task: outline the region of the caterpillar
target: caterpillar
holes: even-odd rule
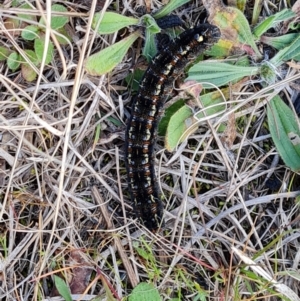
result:
[[[157,127],[163,111],[163,106],[169,95],[172,89],[174,80],[182,73],[187,63],[195,59],[196,56],[208,49],[220,39],[220,30],[215,26],[208,24],[202,24],[185,31],[172,41],[153,58],[140,83],[138,92],[132,103],[131,114],[127,121],[125,136],[125,162],[127,174],[128,187],[137,217],[150,231],[155,232],[162,225],[163,207],[157,184],[154,167],[154,150],[157,134]]]

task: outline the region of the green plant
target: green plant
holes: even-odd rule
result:
[[[229,84],[242,82],[245,77],[252,76],[260,77],[263,87],[277,82],[280,67],[288,60],[299,60],[300,38],[299,34],[289,33],[285,34],[280,37],[269,37],[264,35],[269,29],[275,27],[279,22],[287,21],[296,15],[293,11],[286,9],[267,18],[255,27],[252,32],[248,22],[241,11],[232,7],[215,7],[211,22],[219,27],[222,32],[222,39],[210,50],[210,55],[221,57],[229,56],[234,49],[241,49],[254,59],[262,62],[251,64],[248,56],[234,60],[214,63],[202,61],[189,69],[187,80],[193,80],[204,84],[199,88],[198,97],[202,88],[208,89],[225,86]],[[154,37],[160,30],[155,19],[166,15],[187,1],[171,1],[168,5],[153,16],[145,15],[140,20],[123,16],[113,13],[96,14],[93,28],[102,34],[111,33],[131,25],[142,23],[146,26],[145,38],[143,53],[147,59],[152,58],[156,51]],[[278,150],[286,165],[295,171],[300,171],[300,135],[299,124],[296,120],[292,126],[287,125],[293,113],[288,107],[284,111],[290,118],[281,117],[283,110],[279,110],[278,114],[274,114],[274,121],[270,115],[272,110],[268,110],[268,121],[274,124],[284,124],[278,127],[279,132],[271,129],[271,135]],[[197,124],[200,116],[195,116],[191,108],[185,105],[174,107],[167,112],[168,118],[164,118],[160,131],[166,134],[165,146],[171,151],[192,132],[195,124]],[[112,70],[123,59],[129,48],[140,35],[138,30],[125,39],[93,55],[86,60],[86,69],[88,73],[95,75],[102,75]],[[261,60],[262,56],[255,42],[263,42],[280,50],[271,60]],[[219,100],[213,112],[206,112],[206,116],[213,114],[221,114],[224,109]],[[285,105],[278,95],[276,103],[278,109]],[[203,105],[205,109],[210,108],[212,104],[208,101]],[[294,30],[299,28],[296,24],[290,23],[290,27]],[[270,107],[274,109],[274,100],[270,100]]]
[[[72,301],[72,296],[71,298],[70,290],[68,286],[65,281],[61,278],[55,275],[54,274],[54,278],[55,286],[62,297],[63,297],[65,301]]]
[[[38,21],[35,16],[29,13],[25,14],[20,13],[14,18],[10,18],[6,19],[4,24],[7,29],[13,29],[14,34],[16,35],[20,32],[25,44],[31,47],[28,49],[23,49],[19,48],[11,51],[11,50],[4,47],[0,47],[0,60],[6,60],[9,68],[13,71],[15,71],[21,68],[22,75],[26,81],[32,81],[37,77],[38,68],[43,61],[45,64],[49,64],[53,58],[54,46],[52,40],[47,38],[46,32],[47,28],[46,21],[42,16]],[[70,42],[64,27],[68,21],[68,18],[62,14],[68,10],[63,5],[55,4],[51,6],[52,14],[49,23],[55,37],[60,44],[64,44]],[[29,4],[25,4],[18,7],[23,10],[28,10],[28,13],[32,9]]]
[[[190,0],[173,0],[152,16],[148,14],[144,15],[139,19],[131,17],[127,17],[113,12],[96,13],[93,20],[92,28],[100,34],[108,34],[116,32],[126,27],[141,24],[145,27],[145,44],[143,48],[143,54],[149,62],[156,52],[155,34],[159,33],[161,30],[155,20],[168,15],[174,10]],[[119,42],[104,49],[92,55],[86,59],[85,66],[87,73],[94,75],[102,75],[108,73],[118,65],[122,61],[130,46],[134,43],[137,38],[141,36],[141,32],[138,30],[132,34]]]
[[[159,279],[161,275],[161,271],[157,266],[157,262],[154,254],[153,253],[152,248],[142,237],[141,239],[141,247],[137,244],[134,245],[134,247],[137,252],[142,259],[146,261],[145,264],[147,268],[147,275],[148,273],[150,280]]]
[[[255,27],[251,35],[250,27],[245,17],[234,8],[216,13],[213,19],[215,24],[227,32],[232,25],[236,31],[236,40],[232,41],[234,46],[243,44],[243,48],[254,60],[262,57],[254,42],[259,41],[266,41],[269,45],[280,49],[278,53],[270,60],[263,60],[251,66],[239,64],[237,59],[230,62],[218,62],[214,64],[205,62],[201,62],[193,66],[189,71],[187,80],[194,80],[198,82],[209,82],[209,84],[203,84],[204,89],[210,89],[214,87],[222,87],[230,83],[242,81],[244,77],[250,77],[255,76],[259,77],[263,88],[276,83],[280,75],[280,67],[287,61],[292,60],[299,61],[300,39],[299,34],[288,33],[279,37],[272,38],[263,36],[267,30],[276,26],[279,22],[286,21],[295,16],[295,13],[287,9],[269,17]],[[280,96],[276,95],[280,91],[275,91],[272,87],[265,93],[272,93],[277,96],[270,99],[267,112],[271,135],[277,150],[287,166],[296,172],[300,170],[300,134],[299,121],[293,110],[286,106]],[[291,21],[290,26],[293,29],[297,28]],[[222,40],[220,44],[225,43]]]

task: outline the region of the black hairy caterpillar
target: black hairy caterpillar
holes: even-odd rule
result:
[[[155,56],[145,73],[140,83],[138,94],[134,99],[132,104],[131,115],[128,120],[125,136],[125,159],[128,181],[128,186],[132,201],[134,205],[137,216],[144,225],[151,231],[156,231],[160,226],[162,222],[163,208],[158,189],[155,175],[153,154],[157,133],[157,126],[163,111],[163,106],[171,91],[174,80],[181,74],[187,63],[192,61],[198,55],[208,49],[220,39],[220,30],[215,26],[207,24],[203,24],[185,31],[172,41],[162,50]]]
[[[162,29],[173,28],[171,27],[181,26],[183,25],[183,21],[176,15],[168,15],[156,20],[157,25]]]

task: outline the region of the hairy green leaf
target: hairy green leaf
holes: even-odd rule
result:
[[[150,32],[151,31],[146,30],[145,37],[145,44],[143,48],[143,54],[146,58],[149,63],[153,57],[154,57],[157,52],[156,42],[155,39],[155,35]]]
[[[289,33],[291,34],[286,34],[282,36],[275,37],[267,36],[262,36],[260,40],[263,43],[271,46],[279,50],[284,49],[282,48],[287,47],[300,35],[297,33]]]
[[[289,19],[295,16],[296,15],[292,10],[288,9],[285,9],[281,11],[268,17],[258,25],[255,27],[253,31],[253,35],[258,38],[259,37],[266,32],[271,28],[273,28],[281,22]]]
[[[161,30],[159,26],[157,25],[156,21],[151,15],[147,14],[142,17],[143,24],[144,23],[147,30],[154,34],[161,32]]]
[[[55,275],[54,274],[54,279],[55,285],[60,295],[67,301],[72,301],[72,296],[71,298],[70,290],[65,281],[59,277]]]
[[[172,0],[169,2],[161,9],[153,15],[156,19],[158,19],[167,15],[168,15],[176,9],[181,6],[191,1],[189,0]]]
[[[31,82],[35,80],[37,76],[37,73],[33,70],[29,64],[21,64],[21,72],[23,77],[26,81]]]
[[[116,32],[121,29],[128,26],[138,24],[139,20],[135,18],[125,16],[112,12],[106,12],[104,14],[100,24],[96,30],[97,25],[102,14],[103,13],[96,13],[93,19],[92,25],[92,29],[97,31],[100,34],[110,34]]]
[[[36,21],[36,16],[32,14],[31,14],[22,13],[18,14],[18,16],[21,20],[22,19],[30,21]],[[22,4],[19,8],[22,10],[20,11],[29,10],[33,10],[32,6],[27,3]]]
[[[85,68],[88,74],[95,75],[102,75],[110,71],[117,66],[116,65],[120,63],[127,52],[129,48],[140,35],[138,31],[132,34],[126,38],[115,44],[104,49],[99,52],[92,55],[86,59],[85,64]]]
[[[42,62],[43,57],[43,53],[46,46],[45,43],[45,39],[43,38],[39,38],[41,39],[35,39],[34,42],[34,47],[36,55],[40,63],[41,62]],[[54,51],[54,47],[51,41],[49,41],[48,46],[45,62],[45,64],[49,64],[51,62],[53,55]]]
[[[300,50],[300,36],[298,33],[298,36],[294,41],[293,43],[279,51],[270,61],[270,63],[275,64],[273,65],[278,66],[280,65],[285,61],[293,59],[294,60],[299,60],[300,58],[300,54],[299,56]]]
[[[8,68],[12,70],[13,71],[17,70],[20,66],[20,57],[18,53],[16,52],[12,52],[8,57],[7,62]]]
[[[131,294],[128,299],[130,301],[158,301],[162,300],[157,289],[151,284],[147,283],[139,283],[133,290]]]
[[[26,49],[27,50],[24,50],[25,53],[27,57],[32,63],[33,65],[38,66],[39,62],[36,54],[34,51]],[[26,60],[24,59],[26,58],[21,57],[21,62],[27,64],[28,64]]]
[[[5,47],[1,46],[0,47],[0,61],[6,60],[8,57],[11,51]]]
[[[63,27],[69,20],[67,16],[57,15],[56,17],[54,12],[66,12],[68,11],[67,8],[62,5],[58,4],[55,4],[51,6],[52,11],[52,15],[55,15],[51,17],[51,28],[54,29],[58,29]]]
[[[182,107],[170,118],[166,134],[165,141],[165,146],[168,151],[172,151],[177,147],[178,143],[182,141],[183,135],[183,134],[189,127],[193,122],[192,119],[193,113],[192,109],[189,106],[185,105]]]
[[[158,128],[158,134],[161,136],[165,136],[167,131],[168,124],[171,118],[179,109],[185,105],[185,103],[183,99],[180,99],[173,104],[171,105],[167,108],[166,109],[159,123]]]
[[[275,144],[277,150],[280,155],[287,166],[296,172],[300,172],[300,130],[299,126],[300,122],[298,118],[294,113],[282,100],[279,96],[275,96],[270,102],[267,111],[268,120],[270,133]]]
[[[37,26],[31,25],[29,25],[25,27],[22,31],[21,35],[23,39],[31,41],[32,40],[36,39],[38,37],[38,33],[39,29]]]
[[[208,89],[212,89],[213,87],[212,85],[206,84],[207,82],[219,87],[223,86],[229,83],[233,83],[244,77],[257,74],[260,70],[258,66],[249,67],[245,66],[234,65],[226,63],[214,63],[207,61],[203,61],[205,62],[200,62],[189,69],[188,76],[187,80],[195,80],[198,82],[202,83],[204,88]]]
[[[234,45],[236,47],[240,48],[244,50],[251,55],[255,54],[258,58],[262,57],[256,45],[247,20],[241,11],[233,7],[228,7],[224,8],[223,6],[217,9],[214,15],[213,19],[214,25],[218,26],[222,33],[222,38],[226,40],[230,40]]]
[[[69,19],[67,16],[61,15],[56,14],[55,12],[61,12],[63,13],[68,11],[66,7],[62,5],[58,4],[55,4],[51,6],[51,28],[56,30],[62,28],[67,22],[68,24]],[[39,24],[44,25],[45,25],[45,21],[42,17],[41,19],[40,17]]]

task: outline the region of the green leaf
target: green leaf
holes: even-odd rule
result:
[[[93,75],[102,75],[110,71],[117,66],[116,65],[120,63],[127,52],[129,48],[140,35],[138,31],[132,34],[126,38],[115,44],[102,50],[99,52],[92,55],[86,59],[85,64],[85,68],[88,74]]]
[[[59,15],[55,14],[55,12],[61,12],[63,13],[68,11],[66,7],[62,5],[58,4],[55,4],[51,6],[51,28],[55,30],[62,28],[67,22],[68,24],[69,19],[67,16]],[[45,20],[42,18],[40,18],[39,23],[40,24],[44,26],[45,24]]]
[[[188,106],[185,105],[179,109],[170,119],[167,130],[165,140],[165,146],[167,150],[171,152],[177,147],[178,143],[182,141],[185,137],[183,135],[188,128],[193,124],[193,110]]]
[[[31,41],[32,40],[36,39],[38,37],[38,33],[39,29],[37,26],[31,25],[29,25],[25,27],[22,31],[21,35],[23,39]]]
[[[162,118],[159,123],[158,128],[158,134],[161,136],[165,136],[167,131],[168,124],[171,118],[179,109],[185,105],[185,101],[182,99],[180,99],[180,100],[169,106],[165,111]]]
[[[24,50],[25,53],[27,57],[32,63],[33,64],[36,66],[38,66],[39,62],[36,54],[34,51],[26,49],[27,50]],[[27,64],[28,64],[26,60],[24,59],[26,58],[21,57],[21,62]]]
[[[150,255],[145,249],[137,247],[137,248],[134,249],[138,252],[139,256],[140,256],[146,260],[149,260]]]
[[[116,32],[121,29],[128,26],[133,25],[139,24],[139,20],[135,18],[125,16],[112,12],[106,12],[104,14],[100,24],[97,30],[98,34],[110,34]],[[96,13],[94,16],[92,24],[92,29],[95,30],[98,24],[100,17],[103,13]]]
[[[15,7],[19,6],[20,2],[20,0],[14,0],[11,2],[11,6],[14,7]]]
[[[12,52],[8,57],[7,62],[8,68],[12,70],[13,71],[17,70],[20,66],[20,57],[18,53],[16,52]]]
[[[55,35],[59,44],[64,45],[68,45],[72,42],[69,41],[71,41],[71,37],[67,30],[66,31],[65,27],[63,27],[57,30],[57,32],[61,34],[60,35],[56,34]]]
[[[11,51],[5,47],[1,46],[0,47],[0,61],[6,60],[8,57]]]
[[[270,102],[268,107],[267,112],[269,127],[270,132],[275,145],[278,152],[287,166],[296,172],[300,172],[300,136],[299,119],[294,113],[282,100],[279,96],[275,96]]]
[[[300,27],[300,25],[298,21],[298,18],[294,18],[293,22],[290,22],[288,25],[288,29],[291,30],[295,31],[299,31]]]
[[[298,33],[298,36],[291,45],[288,46],[279,51],[270,61],[270,63],[274,64],[275,67],[280,66],[283,62],[289,60],[293,60],[291,59],[298,61],[300,58],[300,54],[299,56],[300,50],[300,36]]]
[[[43,53],[46,46],[45,45],[45,39],[43,38],[39,38],[41,39],[35,39],[34,42],[34,47],[36,55],[40,63],[41,62],[42,62],[43,57]],[[45,64],[49,64],[51,62],[53,55],[54,51],[54,47],[51,41],[49,41],[49,46],[47,52],[46,58],[45,60]]]
[[[160,27],[157,25],[156,21],[151,15],[147,14],[142,17],[142,22],[145,24],[146,30],[150,31],[153,34],[160,33],[161,31]]]
[[[185,80],[195,80],[198,82],[203,83],[203,88],[210,89],[215,88],[211,85],[205,84],[208,82],[219,87],[226,85],[226,84],[235,82],[246,76],[254,75],[260,72],[260,68],[257,66],[250,67],[244,66],[234,65],[226,63],[215,63],[204,61],[197,64],[191,67],[188,72],[189,77]]]
[[[292,10],[288,9],[285,9],[275,14],[270,16],[254,28],[253,33],[254,36],[258,38],[259,37],[271,28],[273,28],[278,25],[278,23],[285,21],[295,16],[296,15]]]
[[[221,90],[222,94],[218,90],[213,92],[207,93],[203,95],[201,95],[201,103],[204,109],[196,115],[198,119],[217,114],[225,110],[226,106],[225,108],[224,98],[227,99],[230,97],[230,91],[233,89],[226,88]]]
[[[51,19],[51,28],[53,29],[57,29],[62,28],[67,22],[68,24],[69,19],[67,16],[59,15],[60,16],[56,15],[58,16],[52,16]],[[56,14],[52,12],[66,12],[68,11],[66,7],[62,5],[58,4],[55,4],[51,6],[52,14],[52,15]]]
[[[22,19],[30,21],[36,21],[36,16],[32,14],[27,14],[21,13],[23,14],[18,14],[18,16],[21,20]],[[32,6],[26,3],[24,4],[19,7],[22,11],[27,10],[31,10],[31,11],[33,10]],[[27,22],[30,23],[32,22]]]
[[[167,4],[161,9],[153,15],[154,17],[154,18],[158,19],[167,15],[168,15],[176,9],[181,6],[191,1],[189,0],[172,0]]]
[[[113,124],[117,127],[121,127],[123,124],[119,119],[112,117],[108,116],[107,119],[107,121],[112,123]]]
[[[291,34],[286,34],[282,36],[274,37],[266,36],[262,36],[260,39],[260,41],[264,44],[270,45],[278,50],[282,49],[285,47],[289,46],[299,35],[298,33],[289,33]]]
[[[215,14],[213,18],[214,25],[218,26],[221,30],[222,34],[222,38],[233,42],[235,47],[239,47],[239,48],[243,49],[249,53],[253,52],[258,58],[262,57],[256,45],[253,37],[251,31],[250,27],[247,20],[241,11],[233,7],[226,7],[226,8],[222,6],[217,9]],[[248,49],[250,45],[251,49]]]
[[[218,42],[213,45],[212,46],[210,49],[205,51],[205,55],[213,57],[227,57],[231,55],[233,46],[232,42],[231,42],[227,40],[220,39]]]
[[[26,81],[30,82],[34,81],[37,77],[37,73],[33,70],[29,64],[21,64],[21,72],[23,77]]]
[[[145,44],[143,48],[143,54],[146,58],[148,62],[150,62],[157,52],[156,42],[155,38],[155,34],[162,32],[160,28],[153,17],[149,15],[144,15],[146,16],[143,16],[142,20],[145,25],[146,29],[145,34]]]
[[[22,61],[21,68],[21,72],[23,77],[26,81],[31,82],[36,79],[37,75],[37,74],[35,71],[26,60],[22,57],[21,59]],[[26,50],[24,51],[28,59],[36,66],[38,66],[39,62],[38,60],[35,52],[31,50]]]
[[[165,135],[165,145],[168,151],[172,151],[176,148],[178,144],[186,139],[198,126],[192,126],[198,123],[199,119],[224,112],[225,109],[224,98],[229,98],[229,88],[225,88],[227,89],[222,89],[222,94],[218,91],[216,91],[202,95],[201,96],[201,102],[203,109],[195,116],[198,118],[194,118],[194,114],[190,107],[186,106],[183,100],[180,100],[172,105],[165,111],[165,115],[160,122],[159,127],[159,135]]]
[[[158,301],[162,300],[157,289],[151,284],[145,283],[140,283],[134,288],[131,294],[128,299],[130,301]]]
[[[143,54],[147,60],[149,62],[150,62],[157,52],[156,42],[155,39],[155,35],[153,34],[148,30],[146,30],[145,35],[145,44],[143,48]]]
[[[60,295],[67,301],[72,301],[72,299],[69,288],[65,282],[64,280],[59,277],[55,275],[54,274],[54,279],[55,285]]]

